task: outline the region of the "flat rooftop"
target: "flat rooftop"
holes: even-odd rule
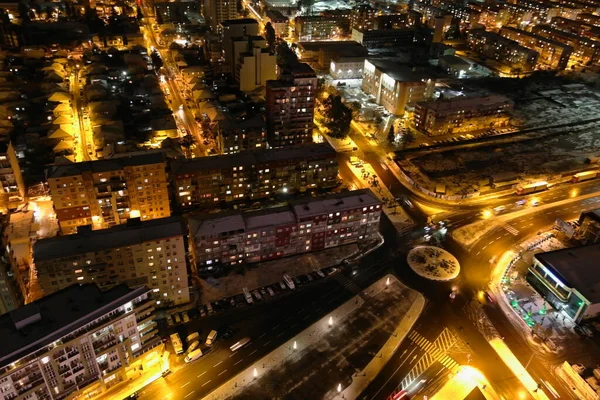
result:
[[[32,353],[71,333],[86,324],[146,292],[147,288],[130,289],[124,284],[112,288],[106,291],[102,291],[94,284],[87,284],[79,285],[75,284],[0,316],[0,340],[3,344],[0,348],[0,368],[4,367],[9,364],[28,354]]]
[[[171,161],[171,171],[177,175],[192,173],[204,170],[210,170],[230,168],[242,166],[254,166],[267,163],[287,160],[331,157],[335,157],[335,150],[327,143],[313,143],[286,148],[242,152],[229,155],[224,155],[191,159],[177,159]]]
[[[453,55],[446,55],[439,57],[439,61],[443,61],[449,64],[450,65],[457,67],[461,67],[467,69],[471,66],[471,64],[465,60],[457,56]]]
[[[33,247],[34,260],[38,262],[104,250],[123,247],[184,235],[183,220],[179,217],[173,216],[136,223],[132,221],[128,223],[101,230],[89,230],[81,229],[77,234],[53,237],[36,241]]]
[[[363,56],[368,54],[368,50],[358,42],[354,41],[319,41],[317,42],[299,42],[298,45],[300,51],[307,51],[316,52],[322,50],[325,52],[334,52],[338,54],[342,54],[348,56]]]
[[[426,71],[422,71],[416,70],[410,66],[387,60],[373,59],[370,58],[366,60],[378,70],[386,74],[395,80],[401,82],[415,82],[436,77],[433,74]]]
[[[85,172],[94,173],[98,173],[121,170],[129,166],[136,166],[158,164],[165,161],[165,153],[161,150],[156,151],[148,151],[132,153],[127,153],[122,156],[116,155],[109,159],[98,160],[61,165],[57,165],[50,167],[47,171],[47,178],[59,178],[79,175]]]
[[[420,102],[418,104],[439,112],[465,110],[483,108],[498,106],[502,106],[507,103],[513,103],[510,99],[504,96],[498,95],[491,95],[489,96],[465,97],[457,97],[449,99],[436,100]]]
[[[598,268],[598,260],[600,260],[600,243],[595,245],[585,246],[548,252],[533,255],[539,262],[552,272],[568,286],[576,289],[592,303],[600,303],[600,268]]]

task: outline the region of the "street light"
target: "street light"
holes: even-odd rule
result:
[[[296,350],[297,348],[297,343],[295,340],[293,343],[293,349]]]
[[[337,392],[340,393],[342,391],[342,387],[341,383],[339,383],[337,388]]]
[[[256,379],[258,375],[258,372],[256,366],[253,371],[253,377]]]
[[[328,324],[330,325],[328,326],[331,326],[333,325],[333,319],[331,315],[329,318]]]

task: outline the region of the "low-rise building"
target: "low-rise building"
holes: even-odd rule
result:
[[[413,28],[388,29],[368,30],[360,30],[356,28],[352,30],[352,40],[355,41],[368,48],[373,48],[393,46],[411,45],[414,42],[415,32]]]
[[[161,343],[155,319],[155,302],[148,288],[129,289],[124,284],[103,292],[95,284],[74,285],[0,316],[0,340],[3,344],[0,350],[0,379],[3,399],[25,398],[38,399],[92,398],[100,395],[116,385],[129,379],[128,373],[140,367],[139,357]]]
[[[247,213],[240,212],[216,215],[189,216],[188,220],[190,232],[190,249],[196,270],[201,274],[206,274],[223,269],[231,268],[238,264],[260,262],[324,249],[352,243],[372,241],[377,238],[382,204],[370,190],[358,190],[327,196],[320,198],[292,202],[288,206]]]
[[[363,76],[363,69],[366,58],[366,56],[351,56],[347,57],[343,56],[335,56],[330,63],[330,74],[333,79],[361,79]]]
[[[129,153],[109,159],[51,166],[47,172],[47,181],[61,231],[64,234],[75,233],[78,226],[91,225],[96,229],[100,229],[123,223],[130,217],[141,217],[143,221],[170,216],[170,206],[165,156],[163,152],[147,152]]]
[[[497,34],[480,29],[471,29],[467,34],[467,42],[470,48],[484,56],[499,62],[509,67],[511,71],[528,72],[535,70],[539,54],[536,51],[525,47],[514,41]]]
[[[544,298],[554,308],[574,322],[578,323],[585,319],[597,317],[600,313],[600,274],[598,268],[598,259],[600,259],[600,244],[558,250],[534,255],[533,264],[529,269],[527,280]]]
[[[506,97],[497,95],[469,97],[459,97],[448,99],[420,102],[415,106],[414,119],[415,127],[430,136],[462,133],[499,127],[507,125],[510,117],[507,113],[513,109],[514,103]]]
[[[439,57],[439,66],[450,75],[460,78],[464,77],[465,73],[471,69],[471,64],[463,59],[457,56],[453,55],[446,55]]]
[[[369,54],[367,48],[363,46],[359,43],[354,41],[322,41],[318,42],[302,42],[298,43],[298,52],[302,61],[316,61],[322,67],[329,67],[332,59],[338,57],[365,57]]]
[[[279,149],[250,151],[234,154],[183,160],[172,160],[170,165],[176,202],[181,209],[200,208],[209,208],[217,206],[222,202],[229,203],[234,202],[255,201],[284,194],[299,193],[318,189],[327,190],[337,186],[339,167],[334,149],[327,143],[309,144]]]
[[[555,70],[562,70],[566,68],[573,49],[572,47],[563,43],[522,30],[510,27],[503,27],[500,31],[500,35],[538,53],[537,63],[544,68]]]
[[[385,107],[387,111],[395,115],[403,115],[407,105],[411,106],[420,101],[428,99],[432,97],[435,84],[435,79],[425,72],[419,71],[414,71],[411,67],[388,61],[369,59],[364,63],[362,88],[366,93],[375,97],[375,102]]]
[[[161,306],[172,306],[189,302],[188,278],[186,265],[184,239],[185,232],[180,217],[169,217],[143,222],[136,220],[129,220],[127,224],[101,230],[92,231],[90,227],[79,227],[77,234],[37,240],[33,247],[34,261],[39,285],[46,295],[50,294],[74,284],[95,283],[103,290],[123,283],[130,287],[146,286],[153,290],[154,296],[161,301]]]

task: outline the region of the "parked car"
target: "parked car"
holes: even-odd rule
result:
[[[188,323],[190,320],[190,319],[186,311],[184,311],[183,313],[182,311],[183,321],[184,323]]]

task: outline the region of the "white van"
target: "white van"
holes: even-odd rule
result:
[[[201,350],[202,349],[196,349],[188,354],[185,358],[185,362],[188,363],[189,363],[196,360],[202,356],[203,354]]]
[[[197,332],[193,332],[186,337],[186,341],[188,344],[198,339],[199,337],[199,333]]]
[[[211,330],[206,340],[206,345],[210,346],[213,344],[217,337],[217,331],[215,330]]]

